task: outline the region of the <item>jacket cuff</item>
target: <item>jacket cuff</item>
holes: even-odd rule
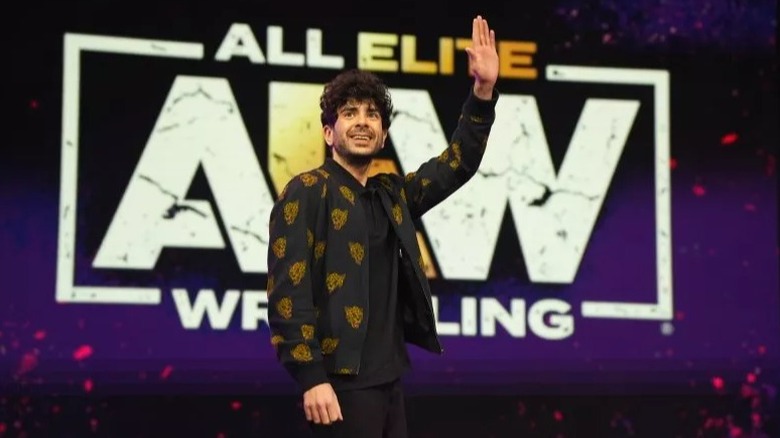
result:
[[[288,371],[296,381],[303,392],[317,385],[324,383],[329,383],[328,377],[322,362],[315,362],[307,364],[295,364],[297,365],[287,367]]]
[[[464,105],[463,112],[466,114],[488,118],[492,119],[495,118],[495,108],[499,95],[498,91],[495,87],[493,90],[491,100],[484,100],[476,96],[473,91],[473,87],[470,87],[468,96]]]

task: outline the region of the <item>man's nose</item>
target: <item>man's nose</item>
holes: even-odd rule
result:
[[[356,123],[360,125],[366,125],[367,123],[368,118],[367,114],[361,113],[363,112],[358,112],[356,119]]]

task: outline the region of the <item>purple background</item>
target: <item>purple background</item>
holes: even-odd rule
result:
[[[639,115],[573,285],[553,288],[528,283],[510,216],[506,217],[488,283],[433,281],[434,294],[440,295],[442,321],[456,320],[458,294],[525,298],[528,304],[545,297],[559,297],[571,303],[576,320],[574,336],[560,341],[542,341],[529,332],[524,339],[512,339],[499,329],[495,339],[443,337],[445,356],[432,356],[411,347],[415,368],[409,377],[411,391],[429,392],[578,391],[650,391],[663,388],[689,392],[710,387],[714,377],[740,381],[747,372],[776,373],[780,356],[780,301],[778,290],[777,195],[777,96],[774,3],[709,2],[707,19],[697,19],[696,8],[668,3],[661,11],[644,2],[614,8],[607,2],[581,9],[566,1],[536,10],[484,11],[501,39],[537,41],[536,68],[555,63],[668,69],[671,73],[672,229],[675,312],[672,335],[661,334],[661,322],[580,319],[579,302],[586,299],[653,301],[655,294],[651,119],[642,113],[651,102],[649,92],[629,87],[619,90],[587,86],[574,89],[543,81],[501,80],[501,92],[537,95],[554,160],[559,163],[584,97],[625,96],[643,99]],[[163,15],[140,21],[96,10],[86,17],[63,8],[52,12],[51,24],[25,42],[12,95],[11,130],[0,166],[0,379],[4,386],[63,390],[150,391],[290,391],[294,386],[273,357],[266,329],[242,333],[235,320],[228,331],[183,331],[169,294],[158,307],[55,304],[54,299],[58,216],[62,57],[62,33],[79,32],[205,42],[208,59],[232,22],[248,21],[259,37],[266,25],[281,24],[288,32],[309,27],[323,28],[327,38],[344,38],[324,51],[346,55],[348,67],[356,64],[343,47],[353,47],[358,30],[415,33],[421,41],[444,35],[467,36],[468,17],[444,17],[434,23],[375,23],[356,26],[351,21],[233,16],[227,13],[215,20],[204,10],[190,15],[191,19],[160,27]],[[91,154],[81,165],[77,279],[80,284],[110,281],[130,281],[170,287],[259,288],[266,276],[240,276],[229,252],[165,252],[157,278],[90,270],[89,264],[175,73],[229,76],[260,158],[265,156],[266,83],[269,79],[324,83],[333,72],[231,63],[154,61],[91,54],[83,58],[83,100],[93,104],[82,112],[81,151]],[[434,77],[387,74],[389,85],[429,89],[446,132],[452,128],[462,95],[451,91],[469,86],[465,77]],[[211,200],[200,175],[192,196]],[[126,106],[120,116],[105,109],[119,101]]]

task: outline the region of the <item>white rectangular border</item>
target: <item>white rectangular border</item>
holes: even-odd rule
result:
[[[582,301],[581,311],[582,317],[599,318],[611,318],[645,320],[671,320],[673,316],[673,295],[671,233],[671,210],[670,195],[671,191],[670,170],[670,105],[669,72],[665,70],[626,68],[614,68],[558,65],[547,65],[546,70],[546,78],[551,81],[562,81],[638,85],[649,85],[653,87],[654,95],[654,138],[656,253],[657,284],[656,303],[611,302],[601,301]]]
[[[60,202],[60,223],[58,239],[57,282],[56,301],[64,302],[130,304],[160,304],[161,292],[158,288],[142,288],[95,286],[78,286],[74,285],[75,249],[80,101],[80,56],[82,51],[192,59],[203,59],[204,44],[170,41],[65,33],[64,40],[63,96]],[[546,78],[551,81],[587,82],[618,84],[649,85],[654,87],[655,173],[656,208],[657,303],[586,301],[582,302],[581,312],[584,317],[656,320],[670,320],[673,315],[673,298],[671,256],[671,222],[669,152],[669,74],[667,70],[550,65],[546,67]],[[116,294],[118,288],[131,294]]]
[[[59,221],[56,290],[56,301],[62,303],[159,304],[161,300],[161,291],[157,288],[112,287],[106,286],[78,286],[74,284],[74,279],[76,244],[76,226],[79,137],[81,52],[86,51],[118,54],[193,59],[202,59],[204,55],[204,46],[200,43],[195,43],[106,36],[71,33],[64,33],[62,130]],[[117,294],[117,290],[123,290],[122,294]]]

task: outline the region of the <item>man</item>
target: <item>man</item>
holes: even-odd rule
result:
[[[354,69],[340,74],[325,86],[320,101],[324,138],[333,153],[320,168],[295,176],[284,189],[271,212],[268,283],[270,333],[278,358],[301,387],[305,414],[316,436],[375,438],[406,437],[407,429],[402,390],[399,380],[410,364],[405,343],[412,343],[437,354],[442,352],[432,312],[431,295],[413,221],[446,198],[475,174],[483,156],[493,119],[498,93],[495,89],[499,66],[494,33],[479,15],[472,22],[472,46],[466,49],[473,82],[448,148],[404,177],[387,173],[368,177],[371,160],[385,145],[393,107],[388,89],[376,75]]]

